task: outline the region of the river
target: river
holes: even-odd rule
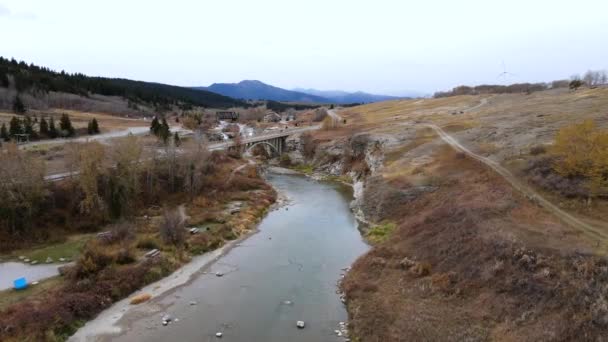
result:
[[[290,198],[289,204],[269,213],[259,225],[259,232],[242,241],[211,265],[204,273],[200,273],[184,285],[140,305],[134,310],[131,306],[117,323],[122,331],[120,335],[95,336],[94,340],[134,341],[213,341],[217,332],[223,333],[222,341],[291,341],[345,341],[333,331],[339,329],[339,322],[347,321],[347,313],[336,292],[336,284],[345,268],[368,249],[357,228],[356,219],[349,209],[352,193],[342,185],[316,181],[298,175],[269,174],[267,180]],[[166,326],[162,325],[161,318],[166,313],[177,319]],[[300,319],[306,323],[305,329],[297,329],[296,324]]]

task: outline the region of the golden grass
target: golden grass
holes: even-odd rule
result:
[[[130,304],[132,305],[136,305],[147,301],[151,299],[153,297],[148,293],[142,293],[131,298],[130,300]]]

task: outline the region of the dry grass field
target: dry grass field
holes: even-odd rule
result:
[[[608,241],[600,236],[589,234],[565,222],[524,195],[488,166],[447,145],[426,123],[434,123],[468,149],[506,168],[521,182],[564,211],[608,234],[608,201],[600,197],[589,203],[586,198],[567,197],[539,186],[525,170],[537,157],[535,150],[548,150],[560,128],[591,119],[601,128],[608,128],[608,88],[571,90],[559,89],[526,94],[485,95],[391,101],[345,109],[339,113],[349,122],[334,132],[337,138],[363,132],[382,142],[384,149],[383,166],[366,182],[364,203],[377,221],[396,227],[366,255],[357,261],[343,283],[355,341],[520,341],[599,340],[608,327],[607,293],[599,284],[607,278],[604,256],[608,246]],[[317,135],[327,140],[328,131]],[[392,204],[380,207],[375,204],[388,202]]]
[[[99,122],[100,128],[102,133],[117,130],[125,129],[130,127],[145,126],[149,125],[149,121],[147,121],[142,118],[132,118],[102,113],[77,111],[73,110],[69,110],[53,109],[55,110],[35,111],[30,111],[30,114],[38,117],[42,116],[46,118],[53,117],[57,123],[62,114],[68,114],[73,124],[76,129],[87,127],[88,122],[94,118]],[[8,123],[15,114],[7,111],[0,111],[0,124],[5,123],[8,127]]]

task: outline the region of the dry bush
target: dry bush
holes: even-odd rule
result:
[[[136,305],[147,301],[151,299],[153,297],[148,293],[142,293],[131,298],[130,303],[132,305]]]
[[[551,156],[541,156],[528,161],[528,165],[524,169],[524,171],[528,176],[532,183],[546,190],[556,192],[565,197],[574,198],[576,197],[583,198],[587,197],[591,194],[586,181],[583,177],[565,177],[555,171],[554,167],[555,163],[555,158]]]
[[[134,262],[137,260],[131,249],[127,246],[126,247],[122,247],[117,253],[115,259],[116,259],[116,263],[122,265],[129,264]]]
[[[301,135],[300,141],[302,145],[302,153],[306,159],[311,159],[314,157],[318,145],[318,141],[315,141],[313,136],[309,133],[305,133]]]
[[[431,271],[432,267],[430,263],[426,262],[416,262],[414,266],[409,269],[410,272],[415,275],[419,277],[423,277],[429,275]]]
[[[339,122],[336,118],[328,115],[323,119],[322,124],[322,129],[326,130],[330,130],[338,128]]]
[[[136,244],[136,247],[140,249],[152,250],[153,249],[160,249],[160,243],[155,239],[151,237],[146,237],[139,239]]]
[[[97,241],[89,241],[86,245],[82,253],[73,268],[69,272],[69,278],[74,279],[82,279],[94,276],[101,271],[114,262],[114,257],[106,252]]]
[[[164,213],[162,222],[160,226],[160,236],[164,243],[180,247],[183,246],[185,239],[186,231],[184,227],[185,221],[184,214],[182,210],[178,209],[171,210],[167,209]]]
[[[593,120],[587,120],[581,123],[561,128],[556,135],[554,144],[552,147],[551,152],[555,159],[554,169],[562,176],[571,178],[576,177],[582,177],[587,181],[587,185],[590,191],[589,196],[597,195],[608,194],[608,131],[599,129]]]
[[[45,172],[45,166],[43,162],[33,157],[29,154],[21,150],[14,144],[7,144],[6,150],[2,154],[2,160],[0,163],[0,231],[13,236],[23,233],[31,228],[33,221],[39,213],[44,200],[47,195],[47,185],[44,180]]]
[[[543,145],[538,145],[530,148],[530,154],[534,156],[544,154],[547,152],[547,148]]]

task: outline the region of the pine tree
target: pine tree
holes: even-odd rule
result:
[[[13,117],[10,122],[9,125],[9,132],[10,136],[14,136],[23,133],[22,124],[20,119],[16,117]]]
[[[48,134],[51,139],[54,139],[58,137],[58,132],[56,128],[54,118],[52,117],[50,118],[49,129]]]
[[[9,141],[10,139],[10,135],[9,137],[8,131],[6,127],[5,123],[2,123],[1,127],[0,128],[0,139],[4,141]]]
[[[159,137],[165,144],[167,143],[170,136],[170,128],[165,118],[163,118],[159,130]]]
[[[158,136],[159,132],[160,124],[159,126],[158,118],[155,116],[152,121],[151,123],[150,130],[155,136]]]
[[[34,130],[33,123],[32,119],[28,116],[26,116],[23,121],[23,130],[25,134],[29,135],[30,138],[36,138],[37,136],[35,131]]]
[[[92,127],[92,123],[90,120],[87,125],[87,134],[91,135],[94,134],[93,131]]]
[[[19,96],[20,95],[16,95],[14,100],[13,103],[13,111],[17,114],[24,114],[26,111],[25,105],[24,104]]]
[[[177,131],[174,134],[174,138],[173,136],[175,146],[178,147],[181,145],[181,140]]]
[[[100,129],[97,121],[94,117],[91,123],[91,126],[93,134],[98,134],[100,133]]]
[[[62,114],[62,115],[60,119],[60,129],[65,136],[70,137],[75,135],[75,130],[72,125],[69,116],[66,114]]]
[[[41,136],[48,137],[49,135],[49,131],[48,122],[44,118],[43,116],[40,120],[39,127],[39,132]]]

